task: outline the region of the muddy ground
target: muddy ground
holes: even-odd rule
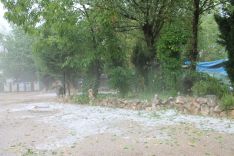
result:
[[[30,93],[23,93],[19,94],[0,94],[0,156],[49,156],[53,155],[64,156],[169,156],[173,155],[178,156],[234,156],[234,120],[214,118],[198,116],[182,115],[174,110],[163,110],[155,112],[136,111],[80,105],[64,104],[56,102],[54,94]]]

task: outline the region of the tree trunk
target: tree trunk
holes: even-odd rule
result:
[[[157,56],[156,48],[155,47],[155,43],[157,36],[155,36],[155,34],[153,30],[153,26],[149,24],[145,24],[142,29],[143,29],[144,37],[147,47],[144,60],[145,60],[144,65],[145,66],[143,72],[142,70],[142,75],[144,78],[144,84],[145,86],[149,86],[149,73],[153,66],[158,66]]]
[[[149,53],[147,57],[148,57],[147,60],[146,65],[151,67],[153,64],[155,60],[156,62],[156,49],[154,43],[155,45],[155,41],[156,37],[154,35],[153,30],[153,26],[149,24],[145,24],[143,27],[144,36]]]
[[[93,66],[93,71],[94,81],[92,85],[93,93],[94,93],[94,97],[96,97],[98,95],[98,91],[100,83],[101,70],[100,71],[100,67],[101,69],[99,61],[97,60],[96,60]]]
[[[67,76],[66,81],[67,87],[66,85],[67,88],[67,92],[69,97],[71,94],[70,87],[70,83],[71,77],[70,76],[70,72],[67,72]]]
[[[200,10],[199,8],[200,0],[193,0],[194,9],[193,13],[192,30],[192,48],[190,56],[191,63],[192,65],[192,69],[194,70],[196,69],[196,65],[198,54],[199,53],[198,50],[198,32],[199,26]]]
[[[63,75],[63,91],[65,97],[66,95],[66,72],[64,70]]]

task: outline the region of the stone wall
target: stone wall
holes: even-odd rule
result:
[[[116,98],[111,98],[99,100],[96,100],[95,103],[100,106],[110,107],[117,108],[123,108],[128,109],[139,110],[156,111],[162,109],[169,109],[171,108],[176,109],[181,112],[186,114],[199,115],[210,116],[221,117],[225,117],[230,116],[228,117],[234,118],[234,110],[231,110],[228,112],[223,111],[220,107],[218,101],[217,97],[213,95],[209,95],[205,97],[197,97],[183,96],[171,97],[165,100],[161,100],[156,94],[153,99],[151,101],[133,100],[120,99]]]

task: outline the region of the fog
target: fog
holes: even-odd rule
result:
[[[218,155],[229,156],[233,155],[234,133],[234,98],[233,93],[234,75],[233,38],[234,34],[233,23],[233,4],[222,1],[203,0],[183,1],[161,0],[153,1],[127,0],[103,0],[99,1],[75,0],[66,1],[62,0],[51,1],[41,0],[34,1],[22,0],[2,0],[0,4],[0,155],[18,156],[45,155],[61,155],[66,156],[75,155],[122,156],[153,155]]]

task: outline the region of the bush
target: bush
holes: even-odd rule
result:
[[[80,104],[88,104],[89,103],[89,99],[87,95],[76,95],[78,96],[73,96],[72,99],[73,102]]]
[[[132,74],[131,70],[127,69],[123,67],[116,67],[116,68],[111,70],[109,74],[110,81],[109,82],[111,86],[115,89],[117,89],[120,93],[121,96],[126,96],[130,90],[131,88],[131,84]]]
[[[159,93],[166,92],[172,92],[176,94],[179,90],[180,82],[181,82],[180,80],[181,74],[180,76],[181,71],[180,70],[176,70],[172,71],[167,69],[159,69],[158,71],[152,72],[150,73],[148,77],[150,78],[149,84],[147,90],[153,92],[161,92]]]
[[[154,72],[151,72],[149,76],[151,81],[150,80],[150,84],[147,89],[150,91],[155,92],[170,92],[174,94],[174,95],[178,93],[179,92],[183,94],[191,94],[191,90],[193,86],[196,82],[200,82],[201,80],[205,80],[210,79],[210,75],[209,77],[208,75],[185,69],[175,69],[173,70],[161,67],[161,68]]]
[[[206,80],[209,76],[210,78],[210,76],[206,74],[200,73],[190,70],[184,70],[181,75],[180,92],[181,92],[185,94],[191,94],[192,90],[192,86],[193,87],[195,83],[200,82],[202,80]]]
[[[193,95],[201,96],[210,95],[215,95],[219,97],[220,99],[224,94],[225,96],[228,92],[228,87],[220,82],[220,81],[214,78],[208,78],[205,80],[203,80],[196,82],[192,88],[192,91]]]
[[[221,99],[221,108],[224,110],[229,110],[234,109],[234,96],[229,94],[230,95],[224,95]]]

